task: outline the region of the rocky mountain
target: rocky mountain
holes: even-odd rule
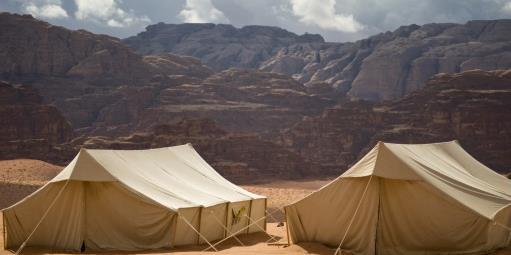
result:
[[[15,85],[0,81],[0,159],[6,159],[21,156],[31,156],[35,155],[42,156],[51,151],[54,145],[70,141],[73,136],[73,131],[69,123],[54,106],[49,105],[42,103],[42,98],[37,91],[30,87],[22,85]]]
[[[274,132],[300,121],[303,116],[319,114],[325,107],[335,104],[330,89],[310,90],[288,76],[251,69],[231,69],[215,73],[196,58],[165,53],[157,55],[140,55],[122,43],[119,39],[80,30],[74,31],[37,20],[28,15],[1,13],[0,18],[0,54],[5,60],[0,67],[0,73],[4,79],[29,85],[39,90],[46,102],[54,104],[72,124],[79,134],[119,136],[128,135],[136,131],[149,131],[154,125],[175,123],[185,118],[210,118],[217,121],[219,126],[231,132]],[[216,31],[223,30],[225,36],[236,38],[247,45],[258,40],[272,45],[274,40],[277,45],[286,45],[300,41],[315,40],[313,35],[298,36],[284,30],[272,27],[247,27],[239,29],[229,26],[197,24],[197,28],[210,28]],[[194,25],[186,24],[174,30],[185,32]],[[168,26],[160,24],[153,29],[167,28]],[[235,29],[229,33],[228,27]]]
[[[493,169],[507,172],[511,163],[511,111],[511,70],[486,71],[474,70],[453,74],[439,74],[429,81],[426,86],[399,100],[381,103],[362,101],[347,102],[324,112],[321,116],[308,118],[282,133],[280,144],[299,154],[307,161],[319,163],[325,172],[336,173],[346,169],[379,141],[402,143],[423,143],[438,142],[457,139],[467,151]]]
[[[220,127],[230,132],[251,132],[266,133],[277,132],[298,122],[305,116],[311,116],[319,114],[327,107],[332,105],[336,102],[326,96],[308,93],[305,87],[288,76],[278,74],[246,69],[229,69],[212,75],[198,83],[187,83],[167,88],[159,92],[152,105],[146,109],[139,119],[136,130],[143,130],[147,123],[175,123],[183,118],[209,118],[216,121]]]
[[[420,88],[433,75],[440,73],[453,73],[476,69],[490,70],[511,68],[511,20],[496,20],[484,21],[470,21],[465,24],[454,24],[450,23],[403,26],[392,32],[383,33],[352,43],[330,43],[298,44],[289,46],[282,49],[259,67],[263,70],[291,75],[308,86],[332,86],[342,95],[346,94],[351,98],[363,99],[376,101],[396,99]]]
[[[403,26],[392,32],[386,32],[352,43],[338,43],[324,42],[321,36],[308,34],[300,36],[276,27],[249,26],[238,29],[229,25],[201,24],[159,24],[148,26],[145,31],[122,41],[142,54],[150,54],[166,52],[197,57],[213,69],[219,71],[233,67],[258,68],[264,71],[280,73],[290,75],[311,89],[334,89],[335,96],[376,101],[389,100],[399,98],[421,87],[433,75],[440,73],[453,73],[475,69],[490,70],[511,68],[511,20],[476,20],[463,24],[445,23]]]
[[[195,82],[209,76],[213,72],[195,58],[168,54],[141,56],[115,38],[103,35],[98,35],[82,30],[74,31],[38,20],[29,15],[23,15],[0,13],[0,56],[3,60],[0,64],[0,78],[29,85],[39,90],[45,102],[54,104],[72,124],[74,128],[86,129],[100,122],[113,125],[133,121],[144,107],[151,104],[152,95],[167,87],[189,82]]]
[[[206,160],[222,175],[238,183],[277,178],[284,179],[294,179],[309,176],[320,175],[319,168],[315,165],[305,161],[297,154],[275,143],[266,140],[254,133],[230,133],[217,126],[215,122],[209,119],[184,119],[174,124],[164,124],[155,126],[146,132],[133,134],[129,136],[113,138],[109,137],[80,137],[67,144],[68,149],[76,151],[82,146],[89,148],[132,149],[143,149],[163,147],[191,143]]]
[[[237,28],[231,25],[206,23],[200,24],[171,24],[160,23],[146,27],[146,31],[123,40],[124,43],[135,49],[140,53],[145,55],[169,52],[176,54],[196,57],[214,70],[219,71],[233,67],[242,68],[258,68],[262,62],[272,57],[280,48],[299,43],[320,43],[325,40],[319,35],[311,34],[298,35],[277,27],[263,26],[248,26]]]

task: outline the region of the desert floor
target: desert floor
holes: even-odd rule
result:
[[[257,184],[241,185],[248,190],[268,197],[268,207],[274,214],[275,219],[269,219],[268,232],[274,239],[269,241],[270,237],[263,233],[257,233],[239,236],[245,246],[240,246],[235,240],[229,240],[217,247],[219,250],[218,254],[261,254],[265,255],[276,254],[296,255],[301,254],[333,254],[335,250],[316,243],[305,243],[287,246],[286,227],[277,227],[277,222],[283,221],[283,215],[278,210],[283,206],[299,199],[331,181],[331,179],[323,179],[319,180],[273,181],[261,182]],[[62,167],[35,160],[20,159],[0,161],[0,208],[8,207],[34,191],[58,173]],[[203,245],[185,247],[169,250],[161,250],[142,252],[138,254],[202,254],[213,253],[201,251],[207,247]],[[22,254],[37,254],[54,253],[48,250],[35,249],[30,247],[23,250]],[[0,254],[13,254],[3,249],[3,235],[0,235]],[[511,248],[492,254],[495,255],[511,255]],[[108,254],[119,254],[119,252],[108,252]],[[3,230],[2,221],[0,221],[0,229]]]

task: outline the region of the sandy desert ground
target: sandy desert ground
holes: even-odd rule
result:
[[[268,232],[274,239],[269,241],[270,237],[263,233],[258,233],[240,236],[240,240],[246,245],[241,246],[233,240],[229,240],[219,246],[219,254],[237,255],[260,254],[266,255],[281,254],[291,255],[306,254],[330,255],[334,253],[334,249],[315,243],[305,243],[287,246],[286,227],[277,227],[277,223],[283,220],[283,213],[275,212],[275,219],[269,219]],[[0,208],[4,208],[16,202],[34,191],[58,173],[63,167],[53,165],[37,160],[19,159],[21,160],[12,160],[0,161]],[[269,209],[274,211],[291,202],[296,201],[329,182],[329,178],[319,180],[279,181],[267,182],[242,186],[250,191],[267,196]],[[208,246],[197,246],[182,247],[171,250],[161,250],[141,252],[137,254],[183,254],[192,255],[213,253],[201,251]],[[59,254],[48,250],[29,248],[24,249],[23,254],[44,254],[48,253]],[[3,249],[3,235],[0,235],[0,254],[13,254]],[[493,255],[511,255],[511,248],[497,252]],[[108,252],[108,254],[119,254],[119,252]],[[0,221],[0,229],[3,230],[2,221]],[[121,253],[125,255],[134,253]]]

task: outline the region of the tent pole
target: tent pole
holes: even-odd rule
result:
[[[230,202],[227,202],[226,204],[225,219],[225,225],[227,229],[228,224],[229,208]],[[228,234],[227,231],[224,231],[224,238],[227,237]]]
[[[511,232],[511,227],[509,227],[498,222],[494,220],[492,220],[493,223]]]
[[[173,234],[171,242],[171,246],[172,248],[175,247],[175,240],[177,232],[177,228],[179,215],[179,211],[177,211],[176,214],[173,215],[174,219],[174,222],[173,229],[174,227]]]
[[[63,186],[59,191],[57,195],[53,200],[52,202],[46,210],[45,212],[35,227],[24,242],[23,242],[15,253],[15,255],[16,255],[20,254],[23,249],[26,245],[29,240],[35,232],[47,215],[52,207],[53,207],[55,203],[62,193],[66,187],[70,180],[71,179],[67,179],[67,180]]]
[[[373,175],[371,175],[367,183],[363,193],[358,203],[355,211],[346,230],[340,243],[334,254],[335,255],[339,254],[339,251],[341,255],[342,253],[342,251],[340,252],[341,247],[351,227],[356,215],[357,215],[358,211],[363,200],[368,189],[370,183],[372,179]]]
[[[265,198],[265,209],[264,207],[265,212],[265,216],[267,216],[268,212],[267,211],[267,198]],[[264,227],[265,232],[267,229],[267,221],[265,218]]]
[[[380,222],[381,204],[381,178],[378,178],[378,201],[377,220],[376,224],[375,243],[375,253],[373,254],[377,255],[378,253],[378,248],[377,250],[378,244],[378,235]]]
[[[193,230],[211,247],[209,248],[213,248],[215,251],[219,252],[218,251],[204,236],[198,232],[196,228],[192,227],[194,226],[185,218],[186,217],[180,216],[183,221]]]
[[[201,228],[202,214],[203,207],[201,207],[203,206],[199,207],[199,215],[198,219],[199,217],[198,228],[198,233],[202,232],[201,231]],[[197,244],[200,244],[200,235],[197,235]]]
[[[4,250],[6,250],[6,246],[7,242],[6,237],[6,233],[5,218],[5,214],[6,213],[2,212],[2,230],[3,246]]]
[[[249,203],[249,209],[250,207],[248,214],[249,214],[248,217],[247,226],[249,226],[251,222],[252,208],[253,202],[252,198]],[[250,228],[247,228],[247,233],[246,231],[247,235],[250,231]]]
[[[288,219],[287,214],[287,209],[288,208],[284,207],[285,219],[286,230],[287,238],[288,246],[292,245],[291,244],[290,238],[289,225],[287,219]]]

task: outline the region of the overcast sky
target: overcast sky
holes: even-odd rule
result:
[[[207,22],[232,24],[237,27],[248,25],[265,25],[278,26],[299,34],[307,32],[321,34],[328,41],[354,41],[377,33],[395,29],[401,25],[446,22],[462,23],[475,19],[494,19],[511,18],[511,0],[366,0],[143,0],[0,0],[0,11],[31,14],[40,19],[59,25],[74,29],[82,28],[97,33],[108,34],[123,38],[136,34],[144,30],[145,26],[159,22],[172,23],[200,23]]]

